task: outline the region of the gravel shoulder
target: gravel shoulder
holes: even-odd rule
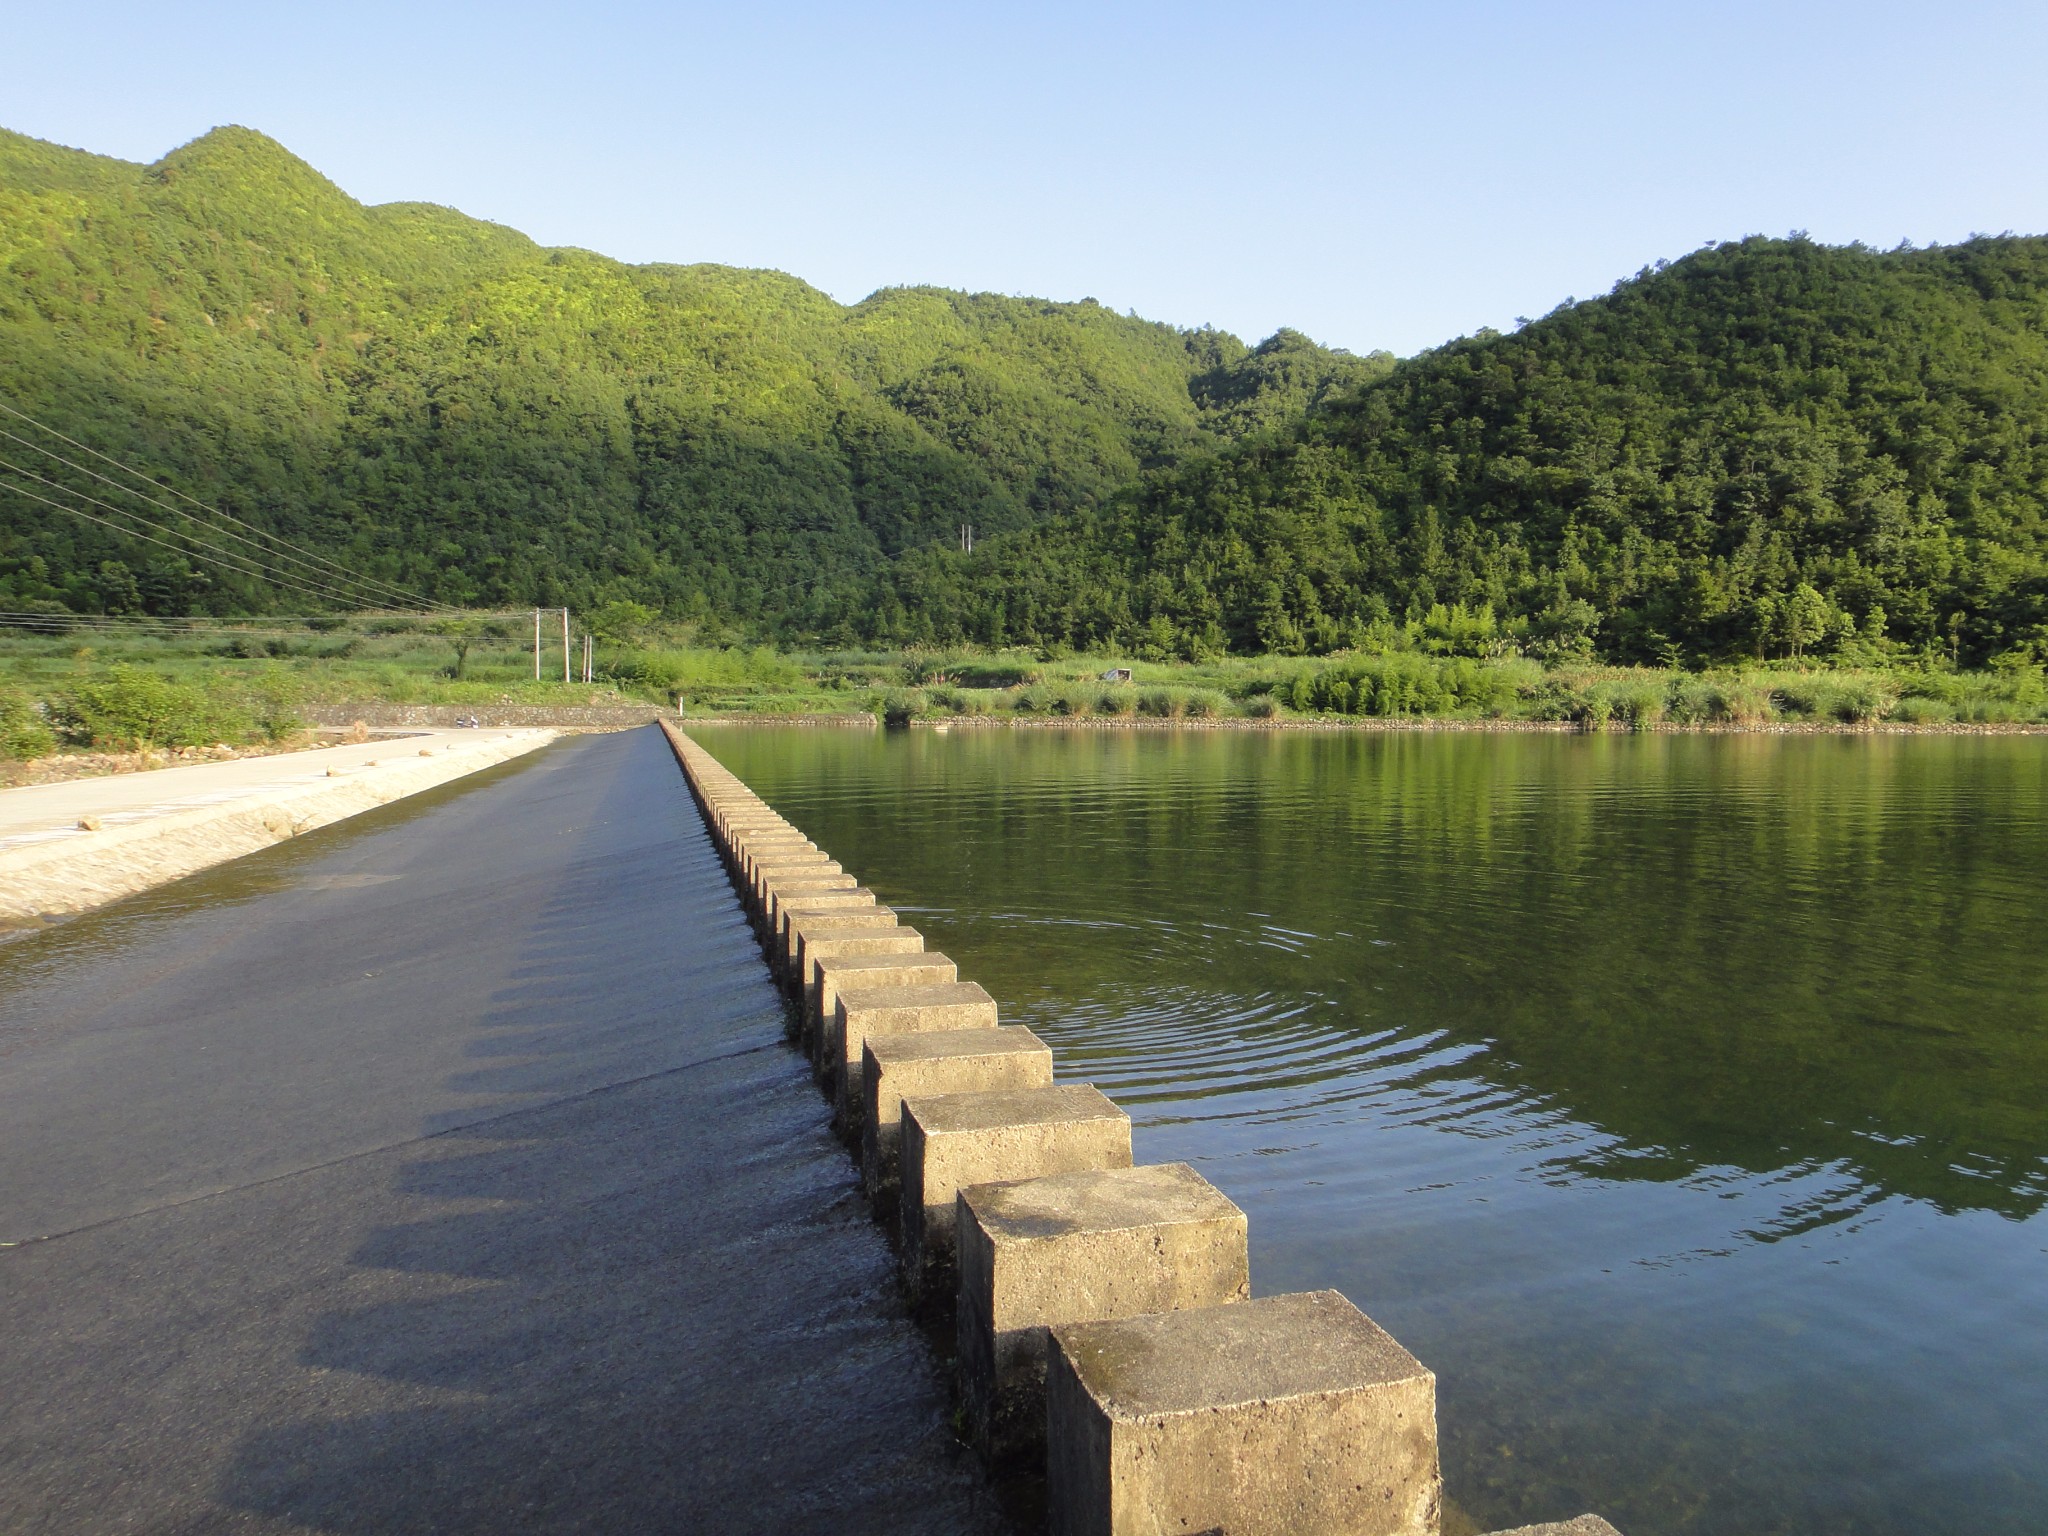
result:
[[[209,762],[151,771],[19,787],[0,791],[0,928],[30,928],[103,904],[483,769],[547,745],[559,733],[543,729],[481,730],[429,731],[284,755]]]

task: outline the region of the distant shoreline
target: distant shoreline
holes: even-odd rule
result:
[[[1576,722],[1494,718],[1418,717],[1352,717],[1321,719],[1260,719],[1236,717],[1162,719],[1142,716],[1021,716],[967,715],[920,717],[907,723],[910,729],[949,733],[954,730],[1150,730],[1427,733],[1434,732],[1513,733],[1625,736],[1631,735],[1938,736],[2048,735],[2048,722],[1870,722],[1804,721],[1672,723],[1594,727]],[[878,717],[866,712],[779,715],[771,712],[723,712],[715,714],[684,714],[684,727],[706,724],[882,728]]]

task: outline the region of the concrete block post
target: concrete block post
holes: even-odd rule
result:
[[[849,874],[779,877],[768,884],[758,914],[766,933],[773,934],[778,928],[782,903],[791,900],[859,889],[857,879]]]
[[[863,1045],[861,1149],[864,1187],[881,1216],[893,1221],[899,1188],[901,1107],[906,1099],[948,1094],[1027,1090],[1053,1085],[1052,1051],[1029,1030],[1019,1025],[894,1035],[870,1033]]]
[[[743,877],[749,902],[757,911],[765,912],[767,893],[770,887],[785,879],[805,879],[842,876],[846,873],[837,861],[820,852],[796,853],[776,851],[761,855],[750,855],[743,866]],[[847,875],[847,886],[858,885],[857,879]]]
[[[712,820],[714,836],[730,857],[737,857],[742,846],[753,839],[765,841],[801,839],[804,835],[780,818],[764,812],[747,813],[722,810],[714,813]]]
[[[831,932],[897,926],[899,921],[894,909],[876,904],[871,893],[854,886],[848,893],[861,892],[867,900],[813,908],[807,902],[798,904],[793,912],[789,903],[780,903],[775,915],[776,927],[766,945],[772,969],[789,984],[801,975],[802,946],[806,936],[823,936]]]
[[[841,989],[835,998],[835,1017],[825,1032],[827,1073],[833,1092],[835,1123],[845,1135],[858,1139],[866,1108],[863,1084],[865,1043],[870,1036],[965,1030],[994,1031],[998,1022],[995,1000],[975,982],[959,982],[909,986],[871,985]]]
[[[1587,1514],[1567,1521],[1546,1523],[1522,1527],[1510,1531],[1496,1532],[1492,1536],[1621,1536],[1617,1529],[1602,1517],[1592,1514]]]
[[[786,941],[796,950],[792,976],[815,976],[815,959],[828,954],[854,954],[863,951],[835,951],[827,947],[837,940],[860,937],[865,934],[882,932],[900,934],[917,932],[896,922],[893,909],[874,909],[890,913],[886,922],[863,910],[849,909],[805,918],[788,924]],[[893,949],[879,952],[896,953],[901,951]]]
[[[775,903],[771,948],[776,966],[787,977],[797,976],[795,928],[808,919],[817,919],[832,913],[885,913],[894,918],[894,909],[880,904],[872,890],[859,886],[782,899]]]
[[[751,890],[757,886],[764,867],[781,865],[804,866],[831,861],[829,855],[808,841],[778,836],[766,839],[750,837],[735,841],[733,847],[736,873],[741,884]]]
[[[1132,1162],[1130,1120],[1093,1086],[1076,1084],[1017,1090],[916,1097],[902,1101],[900,1217],[904,1284],[915,1304],[943,1306],[952,1297],[955,1277],[954,1215],[958,1190],[971,1185],[1089,1169],[1129,1167]]]
[[[734,836],[726,845],[726,858],[736,885],[744,891],[752,890],[755,864],[785,852],[793,858],[809,858],[820,855],[820,851],[796,834],[777,833],[765,836],[753,834]]]
[[[968,1186],[958,1193],[955,1223],[958,1277],[957,1328],[960,1377],[970,1437],[993,1466],[1021,1465],[1044,1452],[1047,1330],[1053,1325],[1222,1305],[1249,1299],[1247,1218],[1236,1205],[1186,1163],[1061,1173],[1035,1179]]]
[[[1323,1291],[1269,1297],[1221,1307],[1054,1326],[1047,1357],[1047,1497],[1052,1536],[1121,1536],[1168,1531],[1227,1531],[1233,1536],[1437,1536],[1441,1504],[1433,1375],[1338,1292]]]
[[[807,1048],[820,1082],[837,1093],[829,1075],[840,1054],[832,1035],[837,1023],[837,997],[849,988],[920,986],[957,983],[956,964],[944,954],[891,952],[877,948],[843,948],[864,941],[840,939],[806,941],[804,962],[811,980],[804,1010]]]

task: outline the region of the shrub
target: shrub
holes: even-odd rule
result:
[[[877,704],[876,711],[885,726],[898,727],[907,725],[912,719],[923,712],[926,706],[925,696],[917,690],[891,690],[881,696]]]
[[[56,737],[38,704],[26,694],[11,690],[0,690],[0,759],[24,761],[49,755],[55,750]]]
[[[1132,713],[1136,704],[1135,695],[1128,689],[1111,688],[1103,691],[1096,699],[1095,706],[1098,713],[1107,716],[1123,716]]]
[[[1185,714],[1191,718],[1214,718],[1222,712],[1225,702],[1221,695],[1209,690],[1193,690],[1186,694],[1183,707]]]
[[[1150,689],[1138,696],[1137,707],[1140,713],[1163,719],[1177,718],[1182,711],[1182,702],[1179,696],[1170,689]]]
[[[1605,697],[1611,717],[1638,731],[1647,729],[1662,717],[1666,696],[1666,689],[1659,683],[1647,681],[1620,681],[1599,685],[1594,692]]]
[[[1764,685],[1739,679],[1720,681],[1713,685],[1711,717],[1737,724],[1757,724],[1769,720],[1775,712],[1772,691]]]
[[[244,741],[256,732],[253,721],[242,711],[208,697],[203,691],[144,669],[122,664],[110,668],[105,677],[77,685],[69,702],[69,712],[94,746],[141,749],[157,746],[198,745],[214,741]]]
[[[1717,695],[1713,686],[1702,678],[1682,676],[1671,680],[1664,705],[1666,716],[1676,724],[1695,725],[1714,718],[1717,708]]]
[[[1087,695],[1072,689],[1059,689],[1050,691],[1047,703],[1050,712],[1058,716],[1077,717],[1087,715],[1091,701]]]
[[[1280,707],[1274,696],[1269,693],[1263,693],[1246,700],[1244,706],[1244,712],[1247,717],[1258,719],[1269,719],[1278,715]]]
[[[1845,683],[1835,690],[1827,704],[1833,717],[1846,723],[1865,723],[1884,718],[1895,706],[1896,698],[1889,690],[1869,679],[1856,679]]]
[[[1929,725],[1953,721],[1956,717],[1956,706],[1943,699],[1917,695],[1912,695],[1900,699],[1892,709],[1891,718],[1915,725]]]

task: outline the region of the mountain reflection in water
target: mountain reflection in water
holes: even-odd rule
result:
[[[1141,1158],[1192,1160],[1251,1213],[1256,1289],[1339,1285],[1439,1371],[1448,1491],[1485,1526],[1604,1509],[1632,1536],[1666,1533],[2035,1533],[2048,1523],[2048,942],[2048,741],[2021,738],[1749,737],[966,730],[946,734],[718,726],[700,739],[921,929],[1056,1048],[1063,1077],[1096,1082],[1134,1114]]]

